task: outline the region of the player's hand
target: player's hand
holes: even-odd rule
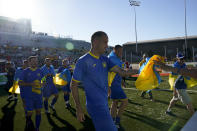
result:
[[[84,113],[81,106],[78,106],[76,109],[76,113],[78,121],[83,122],[84,122],[85,118]]]

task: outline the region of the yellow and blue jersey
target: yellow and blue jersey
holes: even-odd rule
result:
[[[66,68],[61,72],[59,77],[64,80],[68,82],[69,83],[70,83],[71,79],[71,74],[69,70],[69,69]],[[68,85],[69,85],[70,84],[68,84]]]
[[[127,98],[126,95],[121,87],[122,78],[119,74],[115,74],[115,77],[113,78],[108,78],[109,82],[110,82],[112,83],[108,85],[111,87],[111,98],[114,99],[125,99]],[[114,52],[113,50],[109,55],[108,57],[113,63],[121,68],[124,68],[124,64],[117,56]],[[114,77],[111,74],[115,72],[109,72],[109,76],[107,77],[112,77],[110,76]],[[112,80],[109,79],[114,79]]]
[[[45,78],[46,78],[46,83],[49,84],[53,84],[53,78],[55,75],[55,73],[54,68],[51,64],[50,67],[48,67],[45,65],[41,67],[41,69]],[[51,76],[48,75],[51,74]]]
[[[69,69],[66,68],[61,72],[59,77],[68,83],[66,84],[68,85],[63,86],[62,89],[62,90],[67,92],[71,92],[70,87],[71,77],[71,73]]]
[[[42,71],[40,70],[42,69],[36,68],[37,69],[28,68],[26,69],[25,69],[21,75],[21,80],[19,81],[22,81],[26,83],[30,83],[35,82],[40,83],[43,77],[44,76]],[[25,91],[24,93],[28,95],[26,96],[31,96],[35,94],[37,94],[41,95],[41,91],[42,89],[39,83],[38,86],[33,87],[29,86],[25,86]]]
[[[178,77],[178,74],[173,72],[171,72],[171,74],[169,76],[169,82],[171,89],[172,90],[177,80],[181,79],[185,79],[182,77]],[[173,65],[174,68],[179,68],[177,69],[186,68],[186,64],[184,62],[181,66],[180,64],[177,60]],[[188,86],[184,83],[183,83],[180,85],[175,87],[178,89],[186,89],[187,87]]]
[[[65,69],[67,68],[63,66],[60,66],[58,69],[57,73],[59,73],[63,72],[64,68]],[[71,69],[73,67],[69,66],[68,67],[67,69]]]
[[[106,56],[102,56],[102,55],[99,57],[94,55],[90,52],[84,55],[85,56],[80,57],[76,64],[73,75],[73,80],[78,82],[82,82],[85,91],[86,97],[86,102],[87,106],[107,105],[108,105],[107,97],[108,91],[108,73],[110,70],[112,68],[116,65],[110,61]]]

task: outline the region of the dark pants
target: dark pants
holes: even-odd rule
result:
[[[142,97],[144,97],[145,94],[148,93],[150,97],[150,99],[153,99],[152,93],[149,89],[149,91],[142,91],[141,96]]]

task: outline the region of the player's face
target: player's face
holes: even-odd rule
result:
[[[98,42],[97,47],[97,49],[96,49],[100,54],[104,54],[108,46],[108,37],[104,35],[102,37],[98,39],[99,44]]]
[[[28,67],[28,61],[24,61],[23,63],[23,67],[26,68]]]
[[[67,66],[69,64],[68,60],[65,60],[62,62],[63,66]]]
[[[118,48],[120,49],[117,49],[117,53],[116,53],[119,58],[122,58],[122,48]]]
[[[32,58],[30,61],[30,65],[32,68],[36,68],[38,64],[38,62],[37,58]]]
[[[51,60],[49,59],[48,58],[45,62],[46,65],[49,66],[51,65]]]

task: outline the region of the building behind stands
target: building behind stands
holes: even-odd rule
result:
[[[31,20],[29,19],[12,19],[7,17],[1,16],[0,17],[0,44],[6,44],[8,43],[12,45],[31,46],[38,47],[42,47],[61,48],[66,48],[66,44],[69,43],[71,43],[72,44],[74,49],[85,50],[89,50],[90,48],[90,43],[82,40],[75,40],[71,38],[60,37],[60,35],[56,36],[48,35],[48,33],[38,32],[32,31],[32,27]]]
[[[138,55],[136,52],[136,43],[134,42],[128,42],[124,44],[123,45],[124,59],[125,57],[127,61],[138,62],[141,60],[141,57],[143,53],[147,53],[150,55],[159,54],[157,55],[165,56],[169,59],[167,60],[173,60],[178,52],[182,52],[184,55],[186,51],[185,38],[186,37],[174,37],[176,38],[160,39],[143,41],[139,41],[137,46],[138,48]],[[187,39],[187,61],[196,61],[197,59],[197,36],[188,36]]]

